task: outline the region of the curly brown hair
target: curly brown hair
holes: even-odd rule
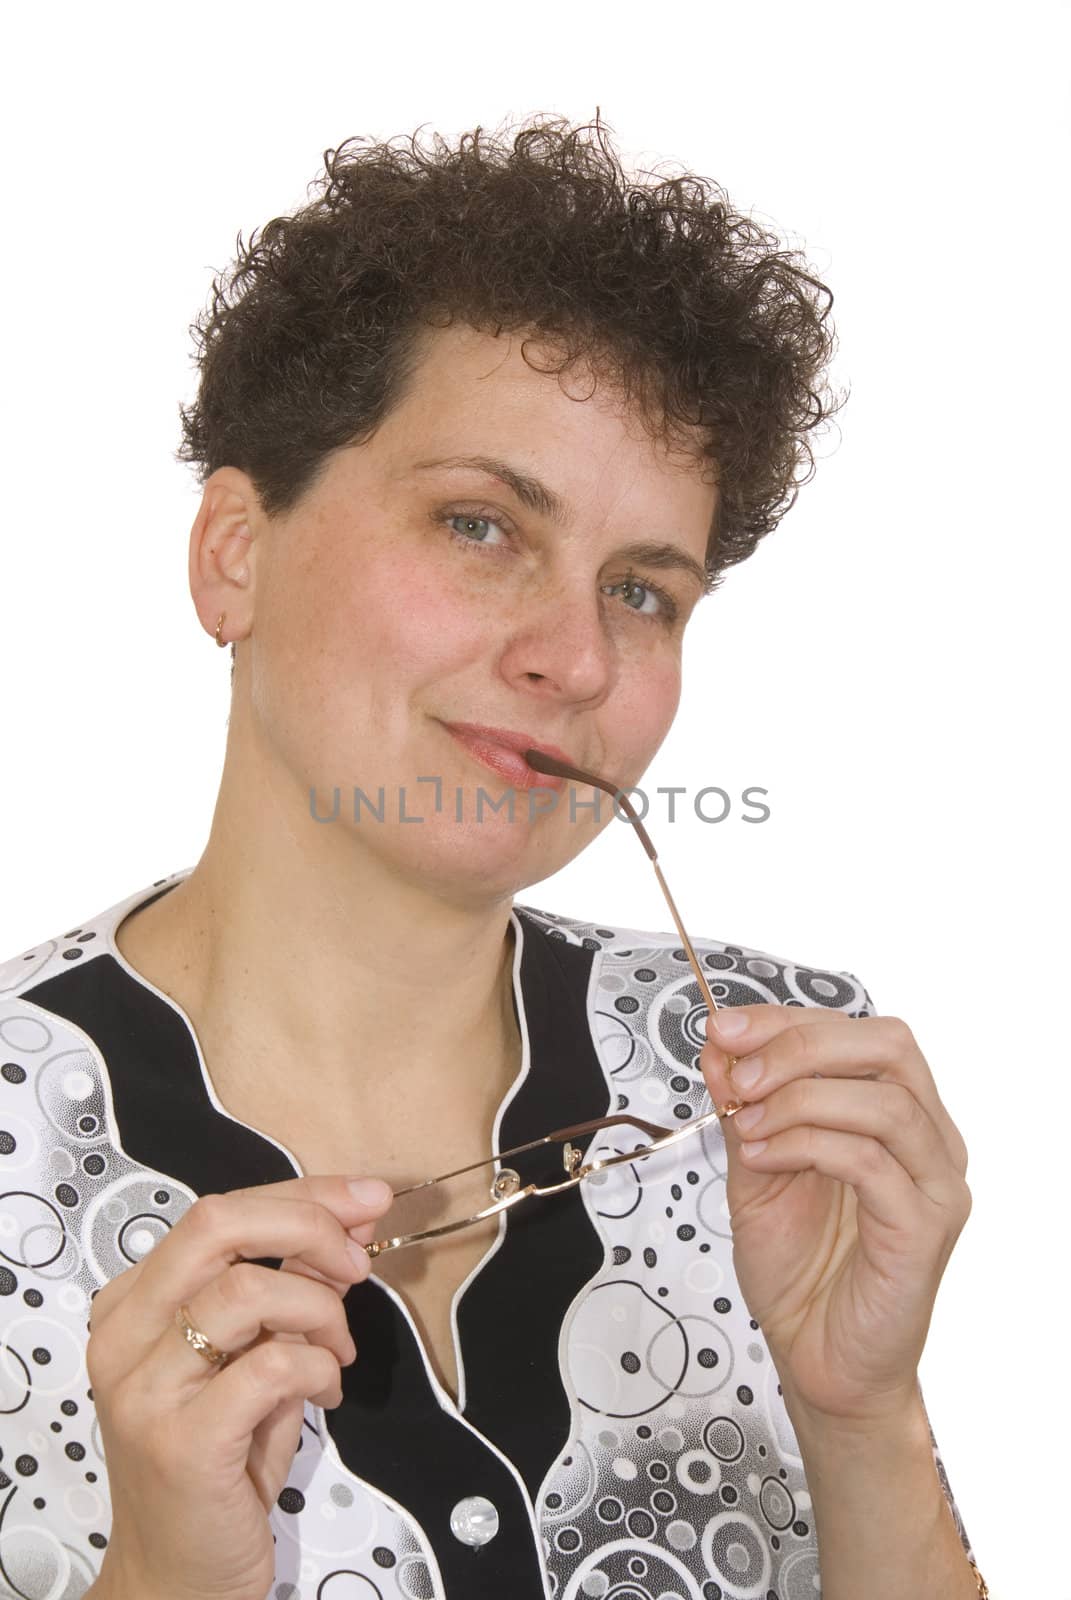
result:
[[[313,487],[336,448],[366,442],[403,395],[419,363],[420,329],[462,319],[474,328],[544,336],[563,357],[553,373],[583,359],[598,382],[607,377],[658,436],[708,463],[720,488],[707,554],[708,593],[773,530],[815,470],[807,435],[844,403],[824,381],[836,338],[827,321],[834,297],[799,254],[731,208],[723,188],[687,172],[642,184],[624,173],[597,110],[594,125],[539,113],[518,131],[507,124],[488,137],[480,125],[451,145],[437,133],[427,150],[414,134],[379,143],[356,137],[325,153],[320,195],[291,215],[273,218],[242,247],[227,274],[214,279],[210,304],[190,329],[198,343],[199,392],[192,406],[180,408],[184,438],[175,458],[197,465],[199,483],[225,463],[248,472],[267,515],[288,511]]]

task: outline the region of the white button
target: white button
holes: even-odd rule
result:
[[[496,1508],[488,1499],[477,1495],[460,1500],[454,1507],[450,1517],[450,1529],[459,1541],[473,1547],[481,1547],[494,1538],[499,1529],[499,1517]]]

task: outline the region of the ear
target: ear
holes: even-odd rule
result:
[[[200,622],[209,635],[214,637],[219,615],[225,613],[224,639],[233,641],[247,636],[252,624],[255,569],[255,537],[264,520],[255,488],[247,473],[229,466],[217,469],[204,483],[201,504],[191,529],[189,555],[189,579],[191,593]]]

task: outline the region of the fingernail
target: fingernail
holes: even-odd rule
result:
[[[384,1180],[372,1178],[363,1178],[349,1182],[348,1187],[354,1198],[364,1205],[380,1208],[385,1207],[392,1198],[392,1190]]]
[[[737,1037],[746,1030],[749,1020],[745,1013],[723,1008],[717,1011],[711,1019],[713,1027],[719,1034],[725,1037]]]
[[[762,1102],[749,1106],[738,1114],[736,1118],[736,1124],[738,1128],[751,1129],[758,1125],[766,1112]]]
[[[730,1076],[732,1084],[742,1089],[751,1089],[757,1084],[762,1075],[762,1064],[756,1060],[741,1061],[733,1068]]]

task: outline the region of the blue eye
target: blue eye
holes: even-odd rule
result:
[[[624,596],[627,609],[644,620],[670,627],[676,623],[679,613],[677,602],[669,591],[650,581],[638,579],[634,572],[629,571],[625,578],[616,583],[602,586],[602,592],[610,596],[620,592]],[[466,550],[475,552],[482,549],[494,550],[509,540],[512,534],[497,517],[484,510],[441,511],[438,518],[448,526],[452,538]],[[486,535],[477,532],[481,526],[486,529],[497,528],[504,538],[498,542],[490,541]],[[652,598],[657,602],[656,609],[647,608],[645,602]],[[631,602],[638,593],[644,597],[639,606]],[[459,531],[452,524],[460,524],[465,531]]]
[[[604,592],[610,594],[620,591],[625,599],[627,606],[639,615],[649,616],[653,618],[668,615],[671,619],[675,614],[676,609],[671,597],[664,591],[649,583],[640,581],[631,576],[615,584],[604,586]],[[653,612],[631,605],[631,599],[637,592],[656,599],[659,607]]]
[[[445,520],[450,524],[459,523],[466,525],[465,531],[460,533],[452,529],[456,537],[463,542],[470,543],[484,544],[488,542],[486,537],[478,536],[470,537],[471,531],[475,525],[482,524],[487,527],[497,527],[501,529],[501,525],[494,519],[480,514],[465,512],[448,514]]]

